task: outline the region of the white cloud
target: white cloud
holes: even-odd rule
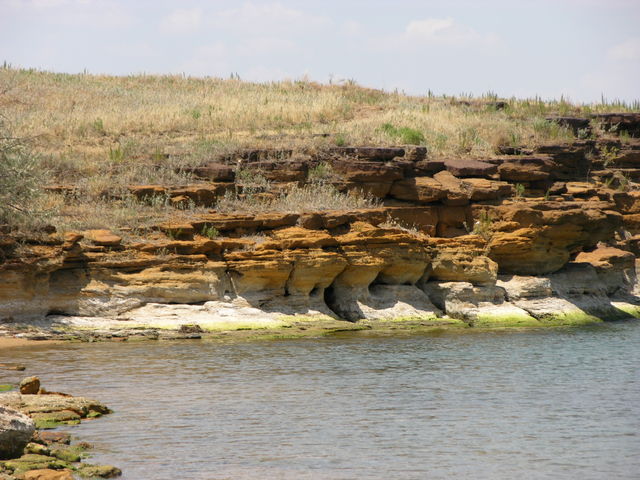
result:
[[[245,35],[250,36],[279,33],[289,35],[293,33],[306,32],[331,25],[329,18],[314,15],[286,7],[280,3],[260,3],[246,2],[241,7],[212,13],[211,24],[217,28],[241,32]]]
[[[18,9],[18,8],[27,9],[43,9],[55,7],[59,7],[71,4],[76,2],[73,0],[8,0],[5,2],[0,2],[1,3],[6,3],[10,7]]]
[[[358,22],[353,20],[345,21],[341,29],[344,34],[348,36],[362,36],[365,32],[362,24]]]
[[[263,55],[273,53],[291,53],[298,50],[296,43],[288,39],[283,38],[265,37],[254,37],[252,38],[247,38],[235,49],[234,49],[237,54],[250,56],[257,55]]]
[[[179,9],[172,12],[164,18],[162,20],[160,25],[162,30],[166,32],[177,33],[183,33],[197,31],[201,26],[203,18],[203,12],[198,7],[193,9]]]
[[[640,60],[640,37],[634,37],[614,46],[608,50],[608,57],[614,60],[627,61],[633,61]]]
[[[14,14],[22,15],[32,20],[34,16],[45,19],[46,22],[52,25],[60,25],[73,27],[108,28],[118,28],[130,26],[134,23],[134,19],[128,8],[116,0],[10,0],[5,4],[13,10]]]
[[[494,34],[481,34],[472,28],[458,23],[451,18],[429,18],[422,20],[415,20],[410,22],[405,29],[404,35],[407,40],[419,42],[423,44],[429,44],[459,46],[463,46],[477,44],[495,44],[499,42],[499,38]]]
[[[179,70],[192,75],[207,76],[228,76],[232,70],[230,59],[231,59],[231,53],[227,45],[221,42],[218,42],[213,44],[197,47],[188,60],[179,66]]]

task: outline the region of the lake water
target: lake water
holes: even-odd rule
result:
[[[77,438],[96,444],[92,463],[111,463],[123,469],[125,480],[286,479],[623,479],[640,478],[640,323],[636,321],[581,328],[381,337],[352,332],[318,339],[213,343],[198,341],[130,343],[72,344],[0,351],[0,361],[21,361],[29,367],[25,373],[0,371],[0,383],[29,374],[40,376],[46,389],[94,397],[115,409],[115,414],[70,428]]]

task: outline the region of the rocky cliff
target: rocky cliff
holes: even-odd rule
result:
[[[546,144],[530,150],[510,146],[491,158],[432,158],[424,147],[373,148],[335,147],[320,151],[246,150],[212,159],[193,169],[200,183],[178,187],[131,185],[130,192],[142,200],[166,194],[177,209],[186,202],[212,209],[187,222],[168,220],[148,229],[140,239],[108,231],[58,232],[36,238],[6,232],[0,239],[0,326],[12,332],[27,326],[62,332],[72,329],[177,328],[186,323],[217,330],[286,326],[316,318],[353,322],[416,319],[435,323],[463,322],[470,325],[536,325],[606,320],[637,316],[640,299],[636,295],[636,258],[640,237],[640,192],[634,189],[640,174],[639,114],[600,119],[616,125],[616,131],[566,144]],[[269,180],[257,195],[263,199],[273,198],[290,189],[314,185],[331,185],[341,192],[362,192],[379,200],[376,207],[344,211],[286,211],[254,213],[221,213],[215,208],[227,191],[241,198],[250,194],[237,175],[241,168]],[[581,119],[558,118],[552,121],[578,129]],[[20,244],[29,244],[29,255],[21,254]],[[73,184],[51,188],[73,191]],[[330,172],[318,179],[318,172]]]

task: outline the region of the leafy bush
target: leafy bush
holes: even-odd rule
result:
[[[425,137],[423,133],[415,129],[407,127],[400,127],[398,128],[393,125],[389,123],[382,124],[381,130],[385,133],[390,136],[398,139],[402,144],[415,145],[419,145],[425,142]]]
[[[29,149],[25,141],[12,135],[5,121],[0,117],[0,224],[21,225],[31,225],[40,218],[39,203],[38,201],[42,193],[41,187],[45,176],[38,159]]]
[[[317,165],[309,170],[308,175],[308,180],[313,183],[325,183],[331,180],[334,175],[333,169],[331,165],[326,162],[322,162]]]

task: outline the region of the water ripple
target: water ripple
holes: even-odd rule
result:
[[[567,479],[636,478],[640,467],[640,374],[640,324],[631,322],[563,330],[378,338],[342,334],[334,338],[218,344],[205,342],[82,344],[0,351],[0,361],[19,361],[29,365],[29,374],[43,377],[47,389],[94,396],[114,408],[114,414],[74,429],[83,439],[97,445],[94,461],[116,464],[124,470],[126,480],[213,479],[449,479]],[[17,380],[18,373],[5,373],[1,382]]]

